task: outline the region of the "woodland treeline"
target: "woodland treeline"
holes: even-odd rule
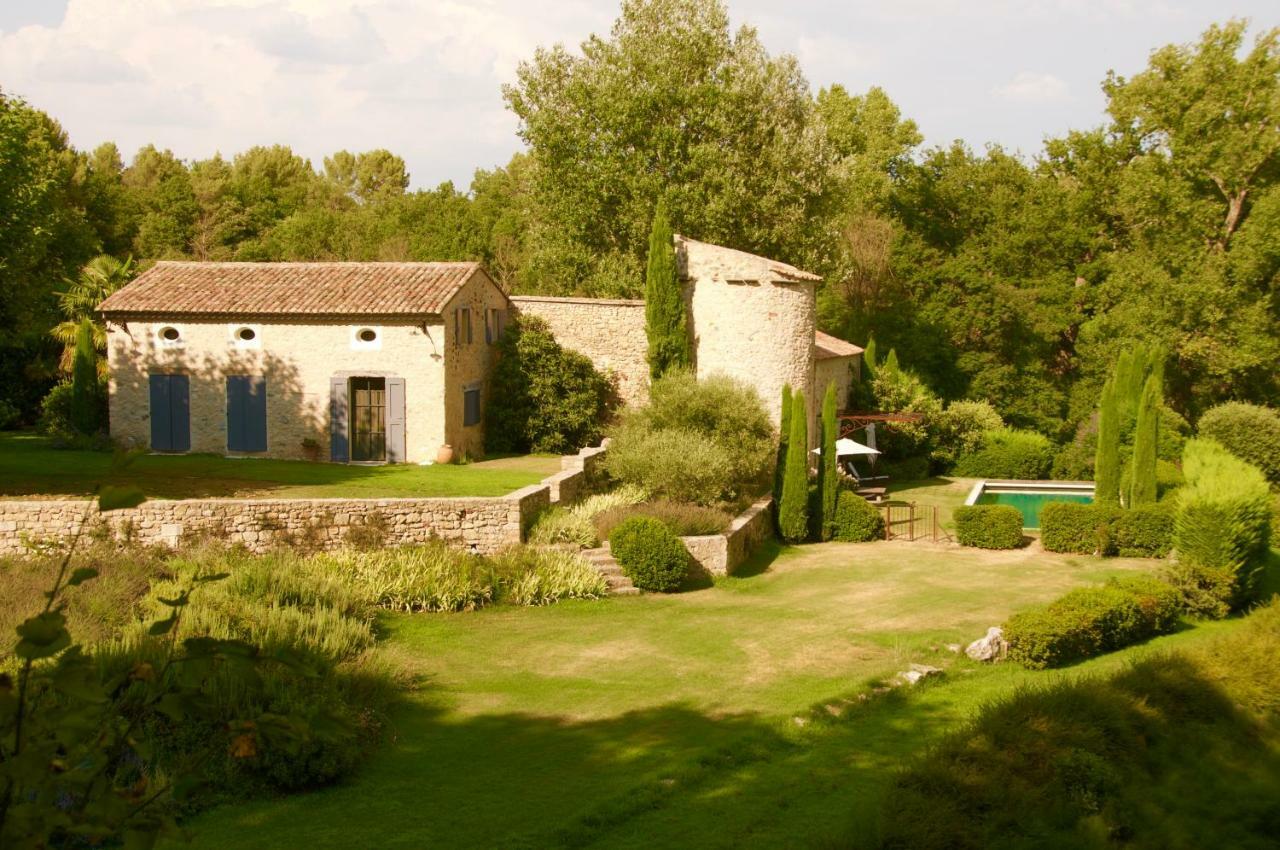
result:
[[[0,96],[0,397],[29,422],[57,372],[61,346],[49,336],[59,317],[57,295],[95,255],[212,260],[481,260],[510,292],[632,297],[642,295],[649,229],[660,198],[677,233],[769,255],[821,274],[820,325],[859,344],[871,335],[944,399],[987,399],[1007,421],[1064,440],[1096,406],[1102,382],[1118,354],[1142,342],[1165,351],[1167,402],[1190,418],[1223,399],[1280,404],[1280,31],[1232,21],[1210,28],[1194,44],[1160,47],[1137,73],[1106,75],[1107,122],[1051,139],[1032,157],[961,144],[926,149],[916,126],[879,87],[857,95],[838,85],[814,86],[791,55],[769,55],[752,28],[733,29],[719,0],[627,0],[610,34],[588,38],[576,52],[560,46],[537,50],[503,92],[526,147],[504,166],[477,171],[470,186],[410,191],[404,161],[391,151],[337,152],[316,165],[279,145],[193,162],[148,145],[126,159],[114,144],[76,151],[55,120],[10,92]]]

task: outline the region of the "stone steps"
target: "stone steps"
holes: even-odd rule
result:
[[[640,591],[623,572],[621,567],[612,555],[607,544],[599,548],[581,551],[581,556],[604,576],[609,587],[611,595],[638,595]]]

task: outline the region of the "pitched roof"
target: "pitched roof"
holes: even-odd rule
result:
[[[863,348],[815,329],[815,359],[826,359],[855,356],[864,352]]]
[[[475,262],[312,262],[304,263],[182,262],[162,261],[107,298],[98,308],[103,314],[153,315],[288,316],[437,316],[461,286],[482,269]]]
[[[739,272],[749,275],[770,274],[792,281],[807,282],[822,281],[820,276],[780,261],[736,249],[696,240],[677,234],[674,238],[678,261],[682,275],[690,276],[691,251],[703,257],[715,257],[716,271],[731,277]]]

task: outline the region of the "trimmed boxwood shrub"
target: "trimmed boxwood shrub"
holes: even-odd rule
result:
[[[689,554],[680,540],[662,520],[649,517],[637,516],[622,522],[609,535],[610,549],[623,571],[639,589],[649,591],[668,592],[678,589],[688,572]]]
[[[961,455],[956,464],[955,474],[962,477],[1019,479],[1034,480],[1047,478],[1053,464],[1055,450],[1052,441],[1038,432],[1006,428],[985,431],[980,446],[976,450]]]
[[[1199,433],[1216,441],[1233,455],[1260,469],[1271,483],[1280,483],[1280,413],[1272,408],[1237,402],[1231,402],[1211,408],[1203,415],[1198,423]]]
[[[1180,596],[1176,589],[1148,576],[1114,580],[1105,586],[1074,590],[1046,606],[1015,614],[1004,624],[1004,636],[1009,645],[1009,657],[1031,669],[1063,666],[1129,645],[1170,630],[1176,625],[1180,608]]]
[[[861,496],[847,490],[842,490],[838,495],[835,519],[834,539],[843,542],[863,542],[882,538],[884,534],[884,521],[878,509]]]
[[[1109,546],[1109,526],[1121,510],[1117,505],[1068,502],[1051,502],[1041,509],[1040,516],[1042,545],[1045,549],[1053,552],[1079,554],[1107,553]]]
[[[1173,538],[1174,513],[1171,504],[1162,504],[1146,505],[1120,511],[1110,523],[1109,540],[1111,552],[1122,557],[1165,558],[1172,548]]]
[[[1022,515],[1016,508],[1006,505],[973,505],[956,508],[953,515],[957,531],[957,537],[961,545],[989,549],[1013,549],[1022,545]]]

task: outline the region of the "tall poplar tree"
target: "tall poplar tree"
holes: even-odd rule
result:
[[[657,379],[670,370],[689,367],[691,361],[685,304],[677,274],[673,232],[667,212],[665,201],[660,199],[655,210],[649,243],[646,277],[645,304],[649,362],[651,377]]]
[[[78,330],[72,368],[72,385],[71,414],[72,424],[78,433],[88,435],[96,433],[102,424],[98,404],[98,380],[97,357],[94,342],[94,326],[91,319],[82,319]]]
[[[803,542],[808,536],[808,446],[806,406],[803,392],[797,390],[793,396],[782,493],[778,509],[778,520],[779,532],[784,541],[791,543]]]
[[[834,536],[836,507],[838,494],[838,477],[836,447],[837,433],[836,389],[834,382],[829,382],[824,397],[821,422],[821,453],[818,471],[818,487],[820,498],[819,539],[824,541],[829,540]]]

